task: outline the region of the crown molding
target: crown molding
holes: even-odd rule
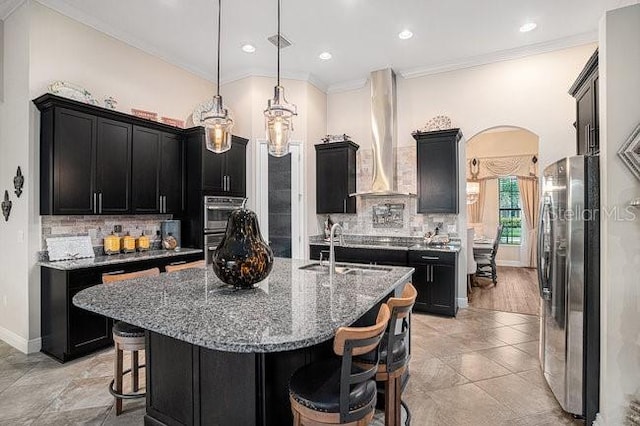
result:
[[[221,80],[221,87],[227,84],[250,77],[256,77],[277,78],[277,74],[275,69],[267,68],[252,68],[240,73],[226,77]],[[302,81],[308,82],[324,93],[327,93],[327,84],[312,73],[291,71],[281,71],[280,76],[283,79]]]
[[[125,31],[115,30],[98,18],[85,13],[82,11],[62,0],[48,0],[45,4],[43,0],[35,0],[44,6],[52,9],[72,19],[90,27],[113,38],[160,59],[185,70],[215,84],[216,80],[214,75],[199,67],[195,66],[177,58],[168,56],[161,52],[155,47],[139,39]],[[276,71],[273,69],[268,69],[254,68],[238,74],[225,77],[221,79],[221,86],[245,78],[255,76],[276,78]],[[313,85],[323,92],[327,92],[327,84],[311,73],[303,72],[286,72],[281,72],[281,77],[287,79],[305,81]]]
[[[408,79],[448,72],[463,69],[499,62],[518,59],[539,54],[547,53],[577,46],[593,43],[598,41],[598,31],[594,31],[545,42],[539,43],[512,49],[503,50],[483,55],[421,67],[406,69],[398,72],[402,77]]]
[[[327,90],[327,94],[332,94],[356,90],[363,88],[368,82],[368,78],[362,78],[360,79],[352,80],[330,85]]]
[[[0,20],[5,20],[19,7],[27,0],[4,0],[0,2]]]

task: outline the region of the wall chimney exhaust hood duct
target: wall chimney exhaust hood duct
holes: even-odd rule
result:
[[[371,113],[373,156],[373,181],[370,191],[350,194],[350,196],[370,197],[377,196],[415,196],[415,194],[398,192],[395,186],[396,163],[394,155],[394,151],[397,145],[397,111],[396,88],[396,76],[392,69],[388,68],[372,72],[370,77],[371,89]]]

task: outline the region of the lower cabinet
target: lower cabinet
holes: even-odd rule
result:
[[[102,273],[121,273],[138,271],[158,267],[163,272],[166,265],[199,260],[204,256],[200,253],[195,253],[159,259],[152,259],[105,266],[72,270],[59,270],[45,266],[41,266],[41,317],[42,351],[60,361],[65,362],[113,344],[111,332],[113,321],[109,318],[84,310],[73,305],[72,299],[78,292],[102,282]]]
[[[420,251],[422,252],[409,252],[408,264],[416,270],[413,276],[413,283],[417,290],[418,294],[414,308],[415,311],[452,316],[456,316],[457,308],[456,290],[457,286],[457,253],[431,252]]]
[[[457,259],[458,253],[452,252],[357,248],[336,246],[335,253],[337,262],[358,263],[397,266],[409,266],[415,269],[412,280],[418,293],[413,311],[450,316],[455,316],[457,312]],[[329,259],[329,247],[325,245],[310,244],[310,259],[319,261],[321,254],[324,261]]]

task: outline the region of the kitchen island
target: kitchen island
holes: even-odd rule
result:
[[[399,294],[412,275],[414,269],[405,267],[382,267],[354,270],[345,274],[331,274],[321,268],[299,269],[310,262],[277,258],[271,275],[254,289],[237,291],[223,284],[209,267],[205,270],[191,270],[89,288],[75,295],[73,302],[78,307],[139,326],[146,329],[147,405],[145,425],[211,424],[232,425],[279,425],[292,423],[288,396],[288,381],[292,373],[301,366],[332,355],[332,338],[339,327],[374,322],[378,307],[390,295]]]

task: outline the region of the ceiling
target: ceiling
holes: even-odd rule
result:
[[[282,73],[287,77],[308,79],[323,89],[337,90],[364,80],[370,71],[390,66],[407,77],[479,64],[596,41],[599,20],[606,9],[639,2],[635,0],[295,0],[282,0],[282,32],[294,45],[282,50]],[[124,1],[84,0],[38,0],[43,4],[125,42],[210,79],[215,79],[215,44],[217,0],[146,0]],[[249,75],[274,75],[276,48],[265,39],[276,32],[276,0],[225,0],[223,4],[222,81],[230,81]],[[519,27],[529,21],[537,22],[538,28],[528,33],[519,33]],[[415,36],[408,40],[399,40],[398,32],[409,28]],[[241,48],[247,42],[257,47],[254,54],[244,53]],[[323,62],[317,56],[324,51],[332,52],[333,58]]]

